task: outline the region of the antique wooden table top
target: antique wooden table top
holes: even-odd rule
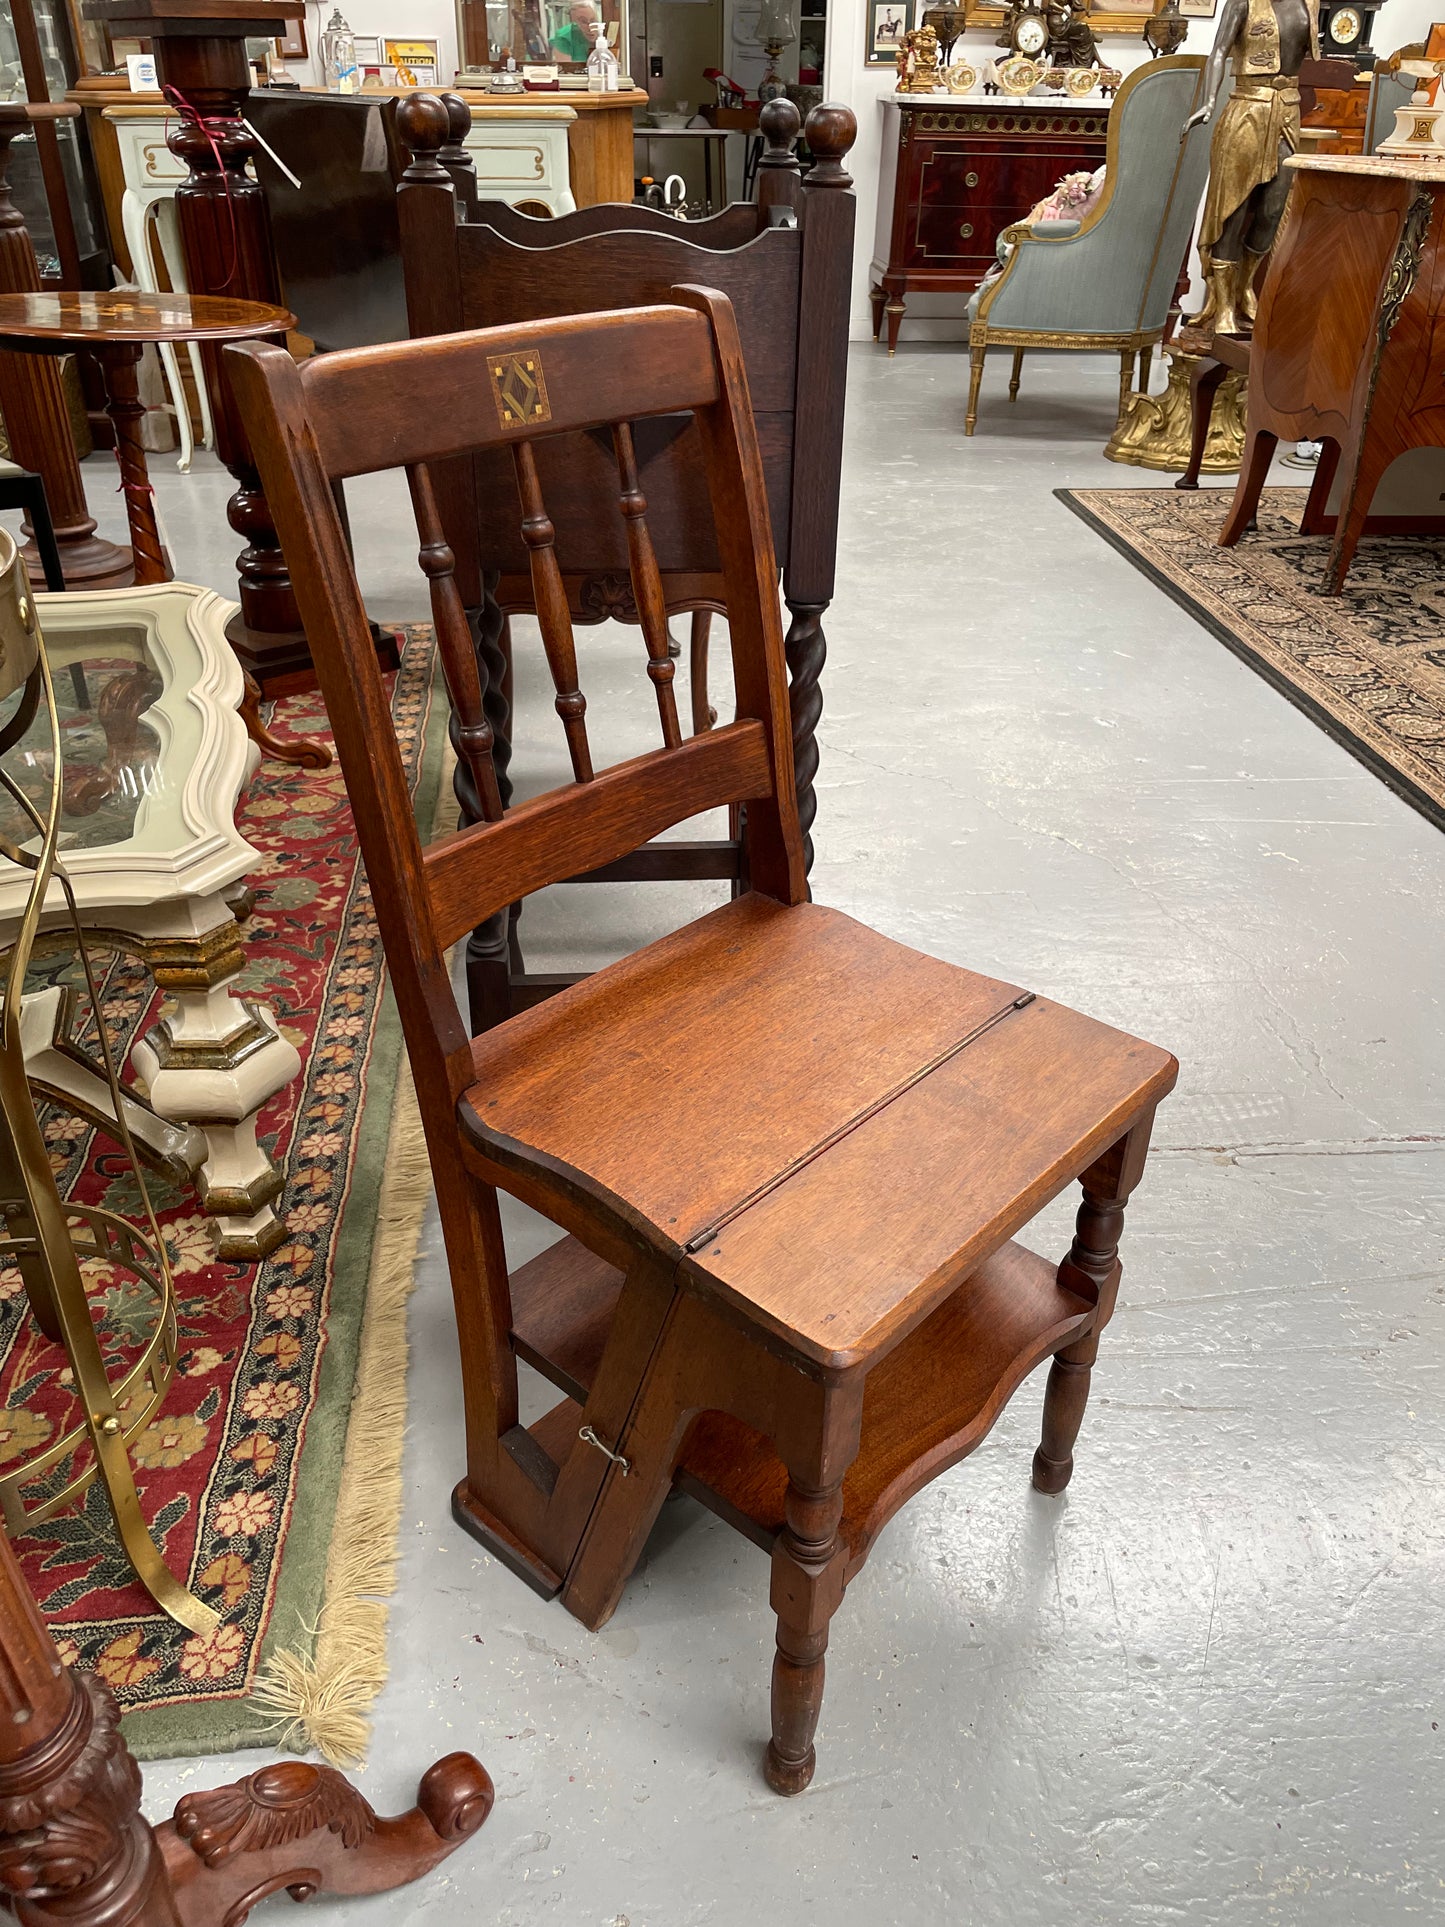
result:
[[[262,303],[175,293],[143,294],[108,291],[61,291],[0,294],[0,343],[32,350],[58,349],[78,341],[102,349],[106,343],[141,343],[161,341],[232,340],[283,334],[296,324],[288,310]]]

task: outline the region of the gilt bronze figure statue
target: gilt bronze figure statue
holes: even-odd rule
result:
[[[1204,306],[1187,324],[1197,334],[1246,332],[1255,317],[1253,286],[1259,268],[1273,246],[1289,189],[1282,163],[1298,149],[1300,134],[1299,70],[1305,58],[1318,52],[1316,0],[1225,0],[1216,39],[1206,68],[1204,104],[1186,121],[1184,132],[1213,118],[1227,62],[1233,65],[1233,90],[1214,123],[1209,180],[1198,245],[1206,293]]]
[[[1055,65],[1067,69],[1098,67],[1099,51],[1088,17],[1088,0],[1050,0],[1045,10],[1049,35],[1048,60]]]

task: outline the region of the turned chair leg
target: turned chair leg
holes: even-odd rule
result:
[[[716,711],[709,704],[708,687],[709,650],[712,612],[705,608],[692,611],[689,653],[689,673],[692,729],[694,734],[706,733],[716,724]]]
[[[1009,389],[1009,399],[1011,403],[1016,402],[1020,384],[1021,374],[1025,352],[1025,347],[1015,347],[1013,358]]]
[[[1153,345],[1147,345],[1141,349],[1139,357],[1138,392],[1144,395],[1148,394],[1152,370]]]
[[[1127,1132],[1082,1178],[1083,1199],[1079,1207],[1073,1244],[1059,1271],[1059,1285],[1097,1303],[1096,1317],[1086,1333],[1055,1355],[1046,1385],[1041,1442],[1033,1461],[1032,1481],[1035,1489],[1048,1494],[1062,1493],[1073,1473],[1073,1452],[1088,1401],[1092,1368],[1096,1361],[1101,1333],[1113,1312],[1122,1270],[1117,1254],[1126,1204],[1143,1171],[1153,1114]]]
[[[1121,350],[1121,365],[1118,416],[1122,418],[1133,390],[1134,373],[1136,361],[1136,351],[1129,349]]]
[[[973,345],[970,351],[970,381],[965,423],[965,436],[972,436],[976,425],[979,397],[987,348],[982,345]]]
[[[771,1601],[778,1618],[771,1695],[772,1731],[764,1762],[765,1778],[774,1791],[787,1796],[801,1792],[811,1783],[816,1763],[814,1738],[822,1705],[829,1626],[844,1591],[843,1552],[839,1536],[843,1507],[841,1482],[821,1492],[807,1492],[791,1479],[785,1501],[785,1525],[774,1549]]]

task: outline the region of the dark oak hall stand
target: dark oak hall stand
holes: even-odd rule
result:
[[[858,131],[851,110],[826,103],[809,113],[805,133],[814,164],[804,177],[794,153],[800,126],[797,108],[785,98],[765,105],[755,203],[734,204],[708,220],[684,223],[652,209],[610,204],[543,221],[494,203],[478,205],[462,143],[471,119],[464,102],[421,95],[399,104],[396,129],[413,158],[399,189],[398,211],[411,333],[419,337],[657,302],[681,282],[721,289],[734,305],[757,425],[775,554],[791,619],[786,639],[792,750],[806,869],[810,861],[826,612],[834,592],[855,204],[844,162]],[[510,799],[509,617],[543,612],[530,563],[532,535],[517,525],[506,457],[486,451],[433,468],[438,511],[476,637],[479,673],[500,797]],[[632,483],[658,567],[659,606],[668,616],[692,611],[690,729],[708,730],[707,661],[710,622],[727,608],[695,430],[683,416],[638,425]],[[629,573],[640,523],[597,513],[616,485],[609,440],[590,431],[538,449],[539,475],[563,567],[559,587],[573,623],[646,622]],[[514,914],[503,911],[469,944],[468,975],[473,1028],[479,1030],[552,994],[572,978],[524,974]],[[728,840],[652,844],[605,867],[612,880],[741,879],[743,850],[735,828]],[[456,787],[466,820],[483,815],[466,760],[460,757]],[[658,659],[654,680],[672,672]]]
[[[1115,1308],[1123,1211],[1143,1170],[1152,1114],[1178,1073],[1170,1055],[1017,987],[923,956],[807,899],[775,556],[765,475],[735,310],[723,294],[677,286],[666,304],[333,354],[298,367],[279,349],[250,345],[227,351],[231,378],[288,554],[337,741],[417,1084],[452,1276],[465,1390],[466,1472],[452,1499],[456,1518],[503,1562],[592,1628],[611,1615],[668,1491],[685,1488],[768,1553],[777,1635],[766,1779],[783,1794],[811,1779],[830,1622],[884,1522],[920,1488],[975,1448],[1026,1374],[1052,1355],[1034,1483],[1048,1493],[1067,1484],[1101,1332]],[[615,863],[675,823],[720,807],[744,808],[748,889],[724,907],[474,1038],[456,1005],[447,949],[529,891]],[[337,480],[402,467],[408,478],[441,659],[482,821],[421,848],[334,490]],[[512,491],[573,781],[505,810],[471,629],[438,511],[437,469],[476,453],[500,467]],[[641,630],[636,681],[655,709],[662,747],[608,768],[595,766],[551,491],[557,438],[585,436],[610,457],[610,496],[592,504],[623,530]],[[736,719],[684,739],[669,671],[661,562],[636,467],[650,423],[691,415],[729,623]],[[509,1277],[496,1196],[502,1188],[555,1222],[562,1240]],[[1084,1189],[1072,1248],[1057,1266],[1013,1240],[1039,1209],[1076,1179]],[[560,1402],[530,1427],[518,1417],[518,1357],[556,1385]]]
[[[185,1795],[171,1820],[153,1828],[140,1814],[141,1773],[123,1738],[117,1705],[103,1682],[63,1666],[8,1543],[0,1532],[0,1895],[24,1927],[241,1927],[251,1907],[284,1890],[300,1901],[317,1892],[359,1896],[397,1889],[429,1872],[483,1825],[494,1801],[490,1776],[468,1753],[455,1753],[436,1763],[422,1779],[416,1807],[397,1819],[381,1819],[340,1773],[297,1760],[273,1764],[229,1786]]]

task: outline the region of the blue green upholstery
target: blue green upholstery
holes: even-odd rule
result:
[[[1162,332],[1207,179],[1210,134],[1207,125],[1193,129],[1181,147],[1180,132],[1199,100],[1203,59],[1198,56],[1179,56],[1142,65],[1123,84],[1113,109],[1108,170],[1103,198],[1082,222],[1041,223],[1018,243],[1004,275],[973,297],[968,314],[991,331],[1110,336]]]

